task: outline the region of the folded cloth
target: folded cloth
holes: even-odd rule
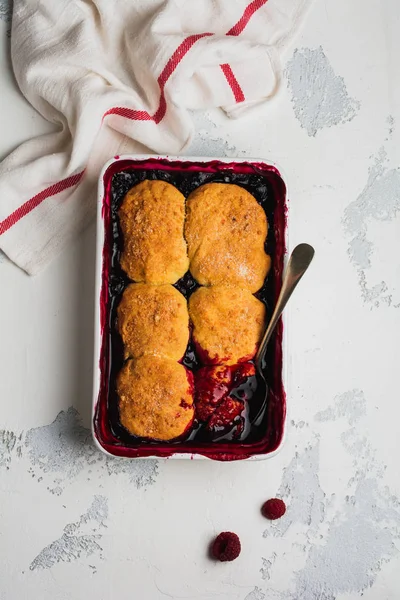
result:
[[[102,165],[114,155],[142,151],[144,146],[154,153],[180,154],[190,143],[194,132],[189,110],[220,107],[231,117],[237,117],[254,106],[275,96],[279,88],[281,77],[280,57],[290,42],[311,0],[112,0],[14,0],[11,41],[12,62],[17,81],[24,96],[45,118],[58,126],[59,131],[25,142],[0,164],[0,247],[11,260],[31,275],[44,267],[94,215],[97,181]]]

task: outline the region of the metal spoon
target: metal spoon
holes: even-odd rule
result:
[[[268,343],[280,317],[288,301],[297,285],[309,266],[314,256],[314,248],[306,243],[302,243],[295,247],[289,259],[283,278],[281,290],[274,310],[259,347],[255,360],[255,364],[261,385],[264,385],[265,391],[264,399],[255,419],[251,421],[256,425],[258,420],[262,417],[266,405],[268,393],[268,388],[266,380],[263,373],[265,355]]]

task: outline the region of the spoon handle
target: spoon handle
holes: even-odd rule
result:
[[[302,243],[295,247],[289,259],[285,273],[283,278],[281,290],[272,316],[259,347],[256,357],[256,365],[258,370],[262,369],[261,363],[263,361],[267,346],[274,329],[285,307],[295,288],[309,266],[314,256],[314,248],[306,243]]]

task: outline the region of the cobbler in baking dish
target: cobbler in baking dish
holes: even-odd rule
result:
[[[239,366],[254,357],[265,327],[266,311],[265,304],[253,295],[263,284],[271,262],[264,248],[268,226],[265,212],[249,192],[235,184],[213,183],[200,186],[190,194],[185,204],[185,197],[172,185],[166,182],[144,180],[126,193],[118,213],[123,240],[120,264],[131,280],[146,283],[131,283],[124,289],[117,311],[117,328],[122,340],[124,358],[128,359],[118,374],[116,387],[119,400],[120,423],[131,435],[158,440],[172,440],[189,433],[195,415],[198,423],[206,423],[209,431],[222,431],[239,423],[245,407],[245,398],[233,394],[247,378],[255,377],[254,365]],[[214,370],[205,368],[194,370],[194,388],[187,385],[187,372],[179,362],[184,356],[189,342],[189,316],[191,337],[200,365],[218,365]],[[199,285],[189,298],[189,313],[185,297],[170,284],[188,268]]]

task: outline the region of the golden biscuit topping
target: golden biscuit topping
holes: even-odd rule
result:
[[[185,214],[185,198],[174,186],[166,182],[145,180],[132,188],[126,195],[118,212],[121,230],[123,235],[123,249],[120,261],[121,266],[131,280],[138,282],[143,282],[155,284],[174,283],[185,274],[189,266],[186,243],[183,234]]]
[[[251,359],[255,354],[263,333],[265,325],[265,306],[248,291],[237,287],[221,286],[214,286],[209,288],[201,287],[192,294],[189,301],[189,310],[190,318],[193,324],[193,338],[197,346],[198,351],[204,364],[226,364],[231,365]]]
[[[189,340],[189,319],[186,300],[182,294],[169,284],[157,286],[139,283],[130,285],[125,289],[117,311],[117,327],[123,341],[125,358],[137,358],[145,354],[154,354],[178,361],[183,357]]]
[[[133,435],[141,437],[167,441],[177,438],[186,433],[192,423],[194,414],[192,386],[185,367],[176,362],[155,356],[145,356],[139,359],[127,361],[117,377],[117,391],[119,398],[119,408],[121,424]]]
[[[265,212],[252,195],[241,187],[233,184],[212,183],[201,186],[191,193],[187,201],[187,215],[185,225],[185,234],[188,245],[191,272],[201,285],[236,285],[254,292],[261,288],[270,267],[270,257],[265,253],[264,246],[268,228]]]

